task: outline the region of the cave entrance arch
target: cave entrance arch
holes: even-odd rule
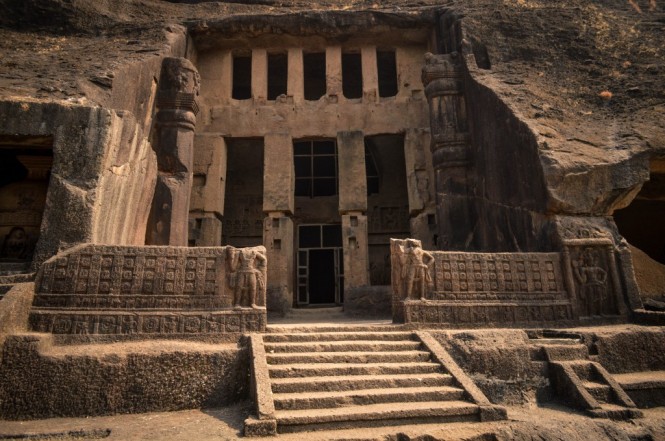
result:
[[[665,284],[665,158],[651,159],[650,166],[650,179],[644,185],[629,206],[614,213],[614,219],[619,231],[631,246],[631,252],[637,280],[643,297],[656,297],[663,296],[663,288]]]

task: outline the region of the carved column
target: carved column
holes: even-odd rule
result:
[[[421,75],[429,105],[430,115],[432,160],[435,172],[438,226],[439,235],[437,243],[439,249],[454,250],[463,250],[467,248],[467,243],[473,227],[469,213],[468,194],[468,171],[471,161],[467,115],[463,87],[461,59],[456,53],[441,55],[434,55],[429,53],[425,56],[426,62]]]
[[[186,246],[188,238],[188,223],[190,196],[192,185],[194,131],[198,109],[196,98],[199,92],[200,80],[199,74],[191,62],[183,58],[165,58],[162,64],[157,99],[156,131],[153,146],[157,154],[158,174],[156,187],[146,233],[146,245],[161,245]]]

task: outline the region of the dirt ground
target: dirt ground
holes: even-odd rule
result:
[[[277,436],[282,441],[367,440],[405,441],[410,440],[434,441],[551,440],[571,441],[578,440],[592,441],[599,440],[665,440],[665,408],[647,409],[643,419],[625,422],[615,422],[601,419],[592,420],[567,408],[555,405],[545,407],[508,407],[509,421],[488,423],[453,423],[442,425],[422,425],[298,433]],[[110,441],[121,440],[183,440],[212,441],[241,439],[244,418],[251,412],[250,402],[218,409],[195,410],[88,418],[61,418],[32,421],[0,421],[0,439],[63,440],[84,440],[105,439]]]

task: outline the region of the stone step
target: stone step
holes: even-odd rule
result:
[[[543,346],[542,348],[545,354],[546,359],[550,361],[560,361],[589,360],[589,355],[588,348],[584,345],[580,344],[572,345],[565,344],[567,345],[553,345]]]
[[[314,334],[321,333],[331,333],[342,332],[346,333],[367,332],[375,333],[392,332],[398,332],[404,329],[403,325],[386,324],[368,325],[348,325],[344,324],[332,325],[317,325],[308,323],[304,325],[267,325],[266,329],[267,333],[266,336],[272,334],[283,334],[306,333]]]
[[[269,364],[292,364],[317,363],[405,363],[429,361],[430,357],[430,353],[425,351],[407,351],[387,352],[380,352],[371,353],[363,352],[330,352],[308,353],[279,353],[267,354],[266,358]]]
[[[587,410],[587,414],[595,418],[605,418],[615,420],[627,420],[640,418],[644,415],[639,409],[629,408],[613,404],[601,403],[601,409],[595,409]]]
[[[601,403],[612,403],[612,388],[607,384],[591,381],[584,381],[583,385],[588,392],[592,395],[592,397]]]
[[[591,362],[578,361],[571,363],[571,365],[574,371],[583,383],[586,382],[594,382],[598,379],[598,375],[593,366]]]
[[[309,431],[313,430],[336,429],[358,427],[374,427],[404,424],[456,422],[461,421],[479,421],[479,406],[461,401],[446,401],[444,402],[386,403],[321,409],[283,410],[275,411],[279,433],[285,433],[305,430]]]
[[[579,338],[537,338],[529,340],[530,344],[534,345],[543,346],[565,346],[578,345],[582,343]]]
[[[437,387],[415,387],[394,389],[370,389],[335,391],[275,394],[273,396],[276,410],[318,409],[326,408],[335,408],[356,405],[368,405],[373,404],[430,401],[463,401],[465,393],[462,389],[446,386]]]
[[[369,375],[314,377],[288,378],[275,378],[271,380],[271,384],[273,393],[292,393],[334,391],[351,391],[363,389],[377,389],[411,387],[433,387],[452,386],[454,382],[452,375],[439,373],[430,373],[417,375],[409,374],[387,375]]]
[[[267,344],[271,343],[292,342],[315,342],[320,341],[324,342],[341,341],[354,341],[358,340],[365,341],[415,341],[417,340],[414,334],[409,332],[327,332],[325,333],[298,333],[276,334],[264,334],[264,342]]]
[[[302,377],[335,376],[374,375],[391,375],[404,374],[417,375],[431,373],[439,373],[443,371],[442,367],[438,363],[428,362],[416,362],[412,363],[335,363],[303,364],[277,365],[269,366],[269,373],[271,378],[291,378]]]
[[[414,341],[366,341],[358,340],[356,341],[313,342],[292,342],[266,343],[265,346],[266,353],[291,353],[326,352],[370,352],[403,351],[412,351],[420,349],[422,343]]]

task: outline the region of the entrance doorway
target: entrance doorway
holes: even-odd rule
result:
[[[341,230],[341,224],[318,224],[316,225],[299,225],[298,230],[298,267],[297,271],[298,291],[298,305],[310,305],[339,304],[343,303],[343,260]]]

